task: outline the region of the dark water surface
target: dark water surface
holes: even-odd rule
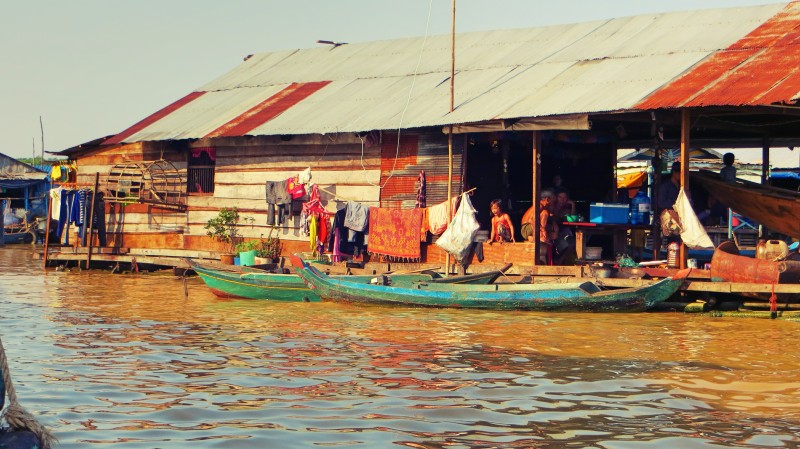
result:
[[[43,273],[27,246],[0,247],[0,331],[20,403],[57,434],[61,448],[323,448],[328,447],[497,448],[751,448],[800,447],[800,322],[734,318],[713,318],[671,313],[621,314],[548,314],[388,308],[363,308],[323,303],[273,303],[266,301],[225,301],[213,297],[198,278],[189,279],[186,298],[182,281],[170,275],[125,275],[79,271]]]

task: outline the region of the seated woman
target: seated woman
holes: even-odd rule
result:
[[[542,244],[540,248],[540,263],[552,264],[553,244],[558,235],[558,226],[556,220],[552,217],[552,213],[554,202],[554,194],[550,189],[541,190],[540,199],[540,214],[539,219],[540,227],[539,240]],[[522,217],[521,232],[522,237],[528,242],[534,242],[534,231],[535,209],[532,205]]]

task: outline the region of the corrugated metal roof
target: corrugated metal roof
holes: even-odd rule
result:
[[[567,114],[712,105],[761,105],[795,101],[800,91],[800,72],[795,61],[800,40],[800,2],[754,7],[656,14],[568,25],[459,34],[456,39],[455,111],[449,113],[450,36],[410,38],[253,55],[233,70],[115,136],[110,142],[177,139],[243,135],[311,134],[409,128]]]

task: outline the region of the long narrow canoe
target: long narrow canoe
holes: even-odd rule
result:
[[[666,300],[676,292],[688,275],[689,270],[683,270],[675,276],[647,286],[604,291],[592,282],[553,284],[499,284],[483,285],[445,284],[429,282],[420,282],[410,287],[393,285],[379,285],[354,282],[342,277],[327,276],[297,256],[290,256],[298,274],[314,292],[324,300],[347,303],[381,305],[397,305],[421,307],[439,307],[505,310],[522,310],[552,312],[637,312],[644,311]]]
[[[795,238],[800,238],[800,193],[785,189],[763,185],[739,179],[732,183],[723,181],[719,175],[709,171],[702,170],[698,172],[691,172],[691,182],[697,182],[726,205],[738,213],[759,223],[770,229]]]
[[[317,302],[321,299],[316,293],[309,289],[303,280],[295,274],[276,273],[252,268],[233,266],[225,268],[199,263],[191,259],[184,259],[204,282],[211,292],[220,297],[238,299],[264,299],[280,301],[291,301]],[[499,276],[501,272],[489,272],[478,275],[470,275],[463,277],[440,278],[438,274],[426,273],[409,273],[386,275],[350,275],[344,276],[350,281],[360,283],[378,282],[382,284],[389,283],[396,285],[411,285],[417,282],[437,282],[446,280],[455,283],[487,283],[493,281]]]

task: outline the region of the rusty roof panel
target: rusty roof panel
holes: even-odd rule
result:
[[[673,83],[666,84],[651,96],[636,106],[642,109],[680,107],[696,107],[720,105],[766,105],[793,101],[800,90],[795,74],[797,70],[795,61],[800,51],[800,2],[793,2],[780,12],[728,47],[713,54],[705,61],[688,71]]]
[[[308,134],[413,128],[554,115],[704,105],[768,104],[794,100],[798,93],[796,63],[800,2],[753,7],[657,14],[520,30],[504,30],[458,34],[456,40],[455,111],[449,112],[450,36],[419,37],[250,55],[241,65],[113,138],[111,142],[197,138],[209,136]],[[291,86],[315,86],[282,101],[273,97]]]

